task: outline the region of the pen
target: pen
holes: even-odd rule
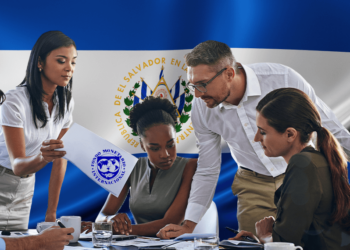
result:
[[[57,219],[56,221],[58,225],[62,228],[66,228],[63,223],[59,220]],[[67,235],[71,235],[71,233],[70,233]]]
[[[163,249],[170,249],[172,248],[167,248],[170,246],[178,243],[180,242],[173,242],[173,243],[160,247]]]
[[[251,242],[258,243],[256,240],[248,236],[241,236],[241,238],[247,241]],[[227,229],[231,231],[236,234],[237,234],[240,232],[236,230],[229,227],[224,227]]]
[[[57,219],[56,221],[61,228],[66,228],[63,223],[59,220]]]

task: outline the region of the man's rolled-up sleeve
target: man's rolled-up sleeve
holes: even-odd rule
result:
[[[189,200],[185,216],[185,220],[189,220],[198,223],[209,207],[213,198],[215,191],[220,171],[221,161],[221,136],[209,130],[206,123],[203,113],[199,104],[199,100],[195,100],[193,104],[192,117],[192,122],[197,140],[197,146],[199,150],[199,158],[196,172],[193,178]]]
[[[302,76],[292,69],[289,68],[288,79],[288,87],[298,88],[308,95],[315,104],[321,116],[322,126],[328,129],[337,139],[340,143],[347,155],[350,156],[350,135],[349,131],[345,128],[337,118],[334,113],[316,94],[313,88]]]

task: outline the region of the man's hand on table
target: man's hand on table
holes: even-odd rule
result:
[[[23,237],[15,238],[4,238],[6,245],[6,249],[9,250],[27,249],[30,250],[48,250],[46,249],[55,250],[63,250],[65,246],[69,244],[69,241],[73,239],[72,233],[74,232],[74,228],[62,228],[55,226],[42,231],[39,235]]]
[[[170,224],[164,227],[158,232],[156,236],[163,239],[167,239],[174,238],[186,233],[192,233],[197,223],[190,221],[186,220],[182,226],[173,224]]]
[[[70,235],[74,232],[74,228],[61,228],[57,226],[54,226],[43,231],[38,237],[40,240],[40,244],[38,249],[60,250],[64,248],[64,246],[69,244],[69,241],[73,239],[73,235]]]

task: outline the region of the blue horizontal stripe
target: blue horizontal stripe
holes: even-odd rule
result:
[[[102,188],[71,163],[69,161],[61,191],[59,203],[57,211],[57,217],[64,215],[76,215],[81,216],[83,221],[94,221],[102,207],[109,193]],[[232,158],[230,153],[223,153],[222,158],[221,171],[215,193],[214,200],[218,208],[219,214],[220,239],[226,239],[233,236],[229,231],[225,230],[225,226],[229,226],[233,228],[238,228],[238,224],[236,216],[237,204],[237,198],[232,194],[231,187],[237,168],[237,164]],[[36,228],[36,224],[44,220],[47,206],[48,188],[52,164],[52,162],[35,174],[36,178],[35,189],[30,217],[29,228]],[[122,213],[127,213],[133,222],[133,217],[129,209],[129,194],[119,212]],[[178,156],[189,158],[197,158],[199,154],[191,154],[179,153]],[[133,154],[138,158],[147,156],[146,153]]]
[[[82,1],[75,0],[51,1],[35,1],[20,0],[16,1],[0,1],[0,50],[30,50],[39,36],[44,32],[50,30],[60,30],[75,40],[79,50],[168,50],[189,49],[206,40],[216,40],[224,42],[233,48],[256,48],[310,50],[339,51],[350,52],[350,20],[349,15],[350,1],[342,0],[247,0],[243,1],[231,0],[181,0],[115,1],[109,0],[94,1],[90,0]]]

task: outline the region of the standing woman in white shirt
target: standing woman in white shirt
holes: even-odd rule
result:
[[[49,201],[45,221],[52,221],[56,220],[56,211],[61,187],[65,173],[67,162],[61,158],[67,153],[63,151],[55,151],[55,149],[64,148],[61,139],[67,131],[72,122],[72,114],[74,103],[72,97],[72,75],[75,68],[77,53],[74,41],[59,31],[50,31],[41,35],[32,49],[28,63],[25,77],[22,83],[14,89],[6,93],[6,100],[0,109],[0,230],[16,230],[28,228],[29,216],[34,190],[35,177],[34,173],[45,167],[48,163],[53,162],[49,187]]]

